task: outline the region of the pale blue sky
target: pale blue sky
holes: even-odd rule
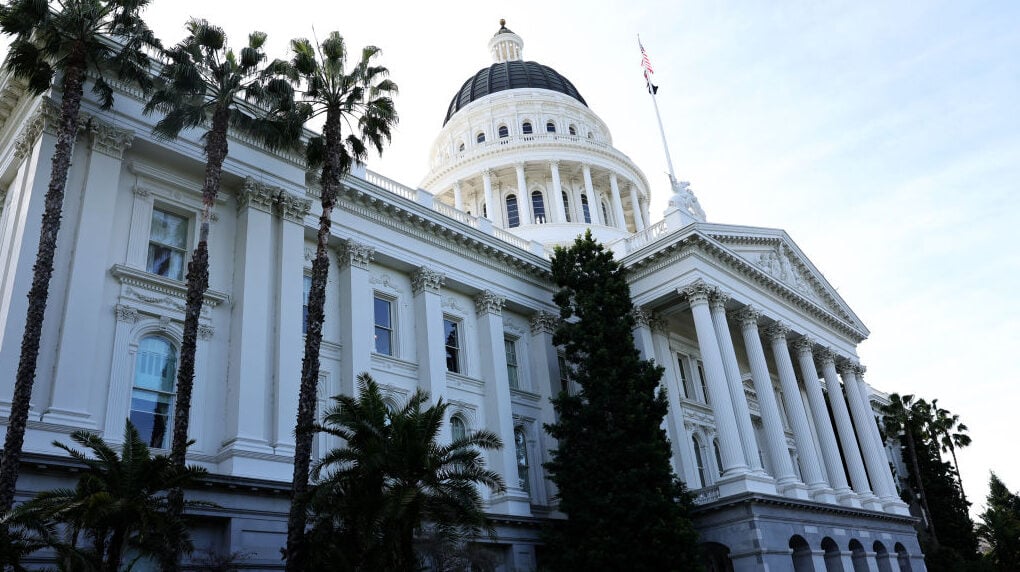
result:
[[[636,37],[639,32],[656,70],[661,111],[678,176],[691,182],[711,222],[785,228],[873,332],[859,349],[869,382],[881,390],[933,397],[968,423],[975,444],[960,454],[964,483],[978,513],[983,503],[989,472],[995,470],[1012,490],[1020,489],[1020,458],[1016,455],[1020,394],[1018,368],[1011,359],[1020,353],[1020,249],[1020,69],[1020,2],[821,2],[609,1],[421,2],[250,2],[155,0],[147,15],[151,24],[168,43],[182,37],[185,18],[199,15],[225,26],[238,46],[251,28],[270,33],[271,56],[284,56],[287,39],[339,30],[355,48],[370,42],[383,48],[382,60],[399,84],[401,124],[385,156],[368,167],[408,185],[416,185],[426,173],[429,148],[454,92],[469,75],[490,63],[486,45],[501,19],[525,40],[525,57],[550,65],[568,77],[612,130],[615,146],[633,158],[654,183],[653,217],[660,216],[667,198],[665,164],[652,108],[641,77]]]

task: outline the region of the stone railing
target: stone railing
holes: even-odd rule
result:
[[[365,180],[373,184],[405,198],[416,202],[418,193],[416,189],[413,189],[372,171],[366,170],[365,175]]]
[[[700,505],[709,503],[719,499],[720,497],[720,491],[718,486],[711,486],[692,491],[694,497],[693,501],[695,505]]]
[[[622,239],[609,246],[621,255],[625,255],[633,252],[647,245],[656,241],[661,237],[669,233],[670,230],[667,224],[667,220],[664,219],[628,237]]]

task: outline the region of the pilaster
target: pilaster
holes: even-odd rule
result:
[[[475,297],[479,336],[481,374],[485,385],[484,396],[487,426],[497,432],[505,445],[501,450],[489,452],[489,462],[492,469],[502,474],[507,485],[506,492],[491,499],[490,507],[493,512],[514,515],[530,515],[529,495],[518,486],[517,465],[514,443],[514,424],[508,375],[506,363],[502,311],[505,299],[491,291],[485,290]]]
[[[418,386],[429,393],[434,404],[446,396],[446,360],[442,305],[440,291],[445,282],[445,275],[427,266],[421,266],[411,274],[416,334],[416,352],[418,360]],[[444,437],[448,430],[448,424],[444,423],[443,430]]]
[[[558,354],[552,340],[559,318],[553,314],[543,311],[538,311],[530,317],[531,351],[531,377],[535,384],[534,388],[541,396],[540,425],[556,423],[555,412],[550,400],[558,395],[560,388],[560,377]],[[540,428],[537,433],[543,463],[549,461],[548,452],[557,448],[556,440]],[[548,499],[555,498],[556,488],[546,471],[540,471],[543,475]]]
[[[375,248],[353,240],[347,240],[338,248],[337,257],[339,268],[338,278],[340,294],[340,299],[345,301],[341,309],[341,322],[340,333],[342,342],[340,386],[342,394],[355,395],[355,379],[362,373],[371,371],[371,356],[374,351],[374,314],[373,291],[370,279],[369,263],[374,259]]]

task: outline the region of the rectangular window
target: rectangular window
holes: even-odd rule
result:
[[[312,280],[311,276],[305,275],[303,278],[303,322],[302,329],[303,333],[307,333],[308,315],[308,310],[309,298]]]
[[[393,355],[393,331],[392,308],[392,301],[376,296],[374,299],[374,321],[375,325],[374,332],[375,352],[384,355]]]
[[[152,215],[147,263],[147,272],[176,280],[183,280],[187,242],[188,223],[186,218],[160,210],[154,208]]]
[[[700,380],[701,387],[703,392],[704,399],[704,403],[709,404],[711,403],[703,363],[700,359],[697,363],[697,368]]]
[[[680,381],[680,387],[684,398],[690,399],[691,397],[688,382],[687,366],[685,362],[686,357],[678,353],[677,360]]]
[[[459,322],[449,319],[444,318],[443,322],[444,326],[444,335],[446,355],[446,363],[447,371],[457,373],[461,373],[460,354],[459,327]]]
[[[559,378],[561,386],[561,390],[570,394],[574,393],[572,391],[570,377],[570,371],[564,355],[557,355],[559,374]]]
[[[509,386],[514,389],[520,389],[520,385],[516,347],[516,340],[509,338],[505,338],[505,349]]]

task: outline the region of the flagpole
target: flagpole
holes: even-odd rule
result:
[[[659,109],[657,105],[656,94],[646,68],[645,75],[648,91],[652,100],[666,158],[671,185],[676,181],[675,174],[669,150]],[[643,46],[640,41],[640,37],[638,34],[639,47],[644,55]]]

